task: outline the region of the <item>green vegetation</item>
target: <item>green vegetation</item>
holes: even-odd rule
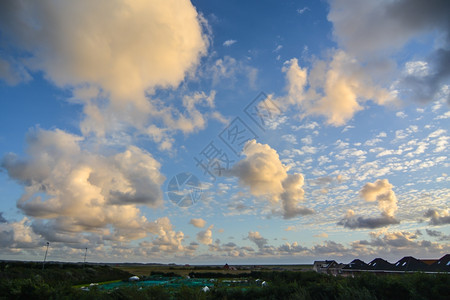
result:
[[[133,274],[109,266],[101,265],[89,265],[85,267],[75,264],[48,264],[44,271],[41,264],[36,263],[0,262],[0,299],[161,299],[418,299],[447,299],[450,294],[450,276],[445,274],[425,274],[421,273],[378,276],[368,273],[364,273],[357,277],[335,277],[308,271],[253,271],[236,275],[206,268],[189,269],[191,274],[198,281],[216,278],[211,284],[209,291],[204,292],[201,286],[190,286],[188,280],[173,272],[171,274],[155,271],[143,279],[168,278],[169,274],[171,282],[180,282],[180,285],[159,285],[151,286],[139,285],[140,282],[111,289],[104,289],[101,285],[95,286],[89,286],[88,292],[74,286],[81,283],[102,282],[117,280],[125,280]],[[263,286],[262,281],[267,281],[267,285]]]

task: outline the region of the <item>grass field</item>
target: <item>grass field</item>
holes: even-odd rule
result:
[[[227,270],[223,269],[223,266],[194,266],[168,265],[124,264],[116,264],[114,267],[131,273],[138,276],[147,276],[151,274],[151,272],[161,272],[168,273],[172,272],[181,276],[185,276],[192,272],[196,272],[200,273],[205,272],[209,272],[229,274],[237,274],[248,273],[254,270],[257,271],[291,271],[312,270],[312,265],[263,265],[255,267],[253,266],[233,266],[237,270]]]

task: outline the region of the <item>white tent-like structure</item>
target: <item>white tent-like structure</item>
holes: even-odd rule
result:
[[[137,276],[133,276],[129,278],[129,280],[130,282],[139,281],[139,277]]]

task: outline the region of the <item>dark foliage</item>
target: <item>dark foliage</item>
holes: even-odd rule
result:
[[[363,273],[355,278],[347,277],[337,277],[311,272],[253,272],[241,275],[246,277],[255,284],[248,286],[228,286],[219,284],[206,293],[199,287],[191,287],[183,286],[176,288],[157,286],[142,288],[135,286],[123,287],[112,290],[103,290],[97,286],[91,287],[88,292],[71,286],[87,278],[84,283],[128,277],[130,274],[107,266],[95,265],[86,267],[67,264],[49,266],[43,271],[41,266],[32,263],[24,264],[0,263],[0,299],[131,299],[135,300],[144,299],[370,299],[447,299],[450,294],[450,275],[442,274],[427,274],[421,273],[379,276],[369,273]],[[228,274],[207,272],[191,274],[197,277],[226,278]],[[261,281],[266,281],[268,286],[261,286]],[[152,274],[166,276],[168,274]],[[234,279],[240,275],[233,275]]]

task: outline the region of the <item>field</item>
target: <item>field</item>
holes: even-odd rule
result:
[[[204,265],[194,266],[168,265],[142,264],[116,264],[114,267],[138,276],[149,276],[152,272],[165,273],[173,273],[182,276],[186,276],[192,272],[201,272],[199,273],[209,272],[238,275],[245,273],[249,273],[252,271],[303,271],[312,270],[312,265],[265,265],[261,266],[245,265],[232,266],[237,270],[226,270],[221,266],[208,266]]]

